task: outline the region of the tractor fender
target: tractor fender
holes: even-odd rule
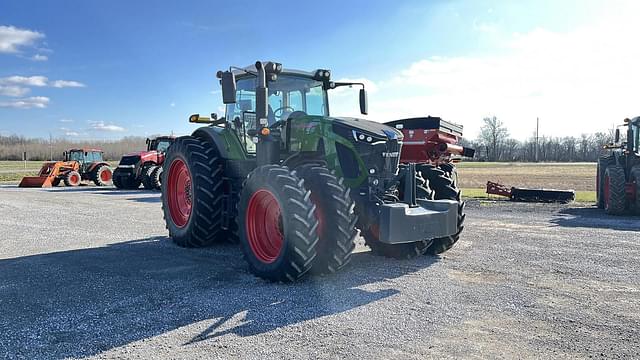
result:
[[[246,154],[237,136],[233,132],[226,128],[214,126],[208,126],[196,129],[192,134],[192,136],[215,145],[221,157],[225,159],[236,160],[246,160]]]
[[[90,173],[94,171],[98,166],[102,165],[111,166],[106,162],[96,162],[91,164],[88,170],[88,173]]]

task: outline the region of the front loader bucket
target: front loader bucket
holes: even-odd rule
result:
[[[26,188],[32,187],[30,188],[37,187],[52,187],[52,184],[51,177],[46,177],[33,176],[29,177],[24,177],[21,181],[19,185],[19,187],[28,187]]]

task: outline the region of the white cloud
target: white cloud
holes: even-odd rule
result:
[[[64,127],[62,127],[58,129],[61,131],[62,131],[65,136],[75,137],[80,136],[80,133],[71,129]]]
[[[170,105],[170,107],[174,107],[177,105],[173,102],[171,102]]]
[[[0,26],[0,53],[16,53],[20,52],[20,48],[33,45],[36,41],[45,37],[45,35],[39,32],[26,29],[22,29],[11,26]]]
[[[104,132],[122,132],[126,131],[126,129],[120,126],[113,124],[107,124],[106,125],[104,121],[87,121],[90,125],[90,130]]]
[[[541,133],[547,135],[575,135],[610,129],[613,123],[620,123],[623,118],[639,115],[636,86],[640,81],[637,60],[640,56],[640,44],[637,40],[640,34],[633,18],[640,10],[640,3],[631,2],[624,8],[617,7],[600,13],[600,18],[587,25],[564,32],[552,32],[541,28],[525,34],[502,35],[502,50],[486,56],[433,57],[414,62],[410,66],[376,82],[379,88],[377,92],[370,92],[369,103],[370,118],[380,121],[387,121],[404,117],[434,115],[465,125],[465,132],[468,137],[475,137],[484,116],[494,114],[505,121],[514,137],[523,139],[533,134],[536,116],[541,118]],[[332,112],[336,114],[357,114],[357,92],[349,102],[332,103]]]
[[[38,108],[46,108],[50,101],[49,97],[37,96],[33,97],[18,99],[14,99],[7,101],[0,101],[0,107],[11,108],[23,109]]]
[[[30,90],[29,88],[13,85],[0,85],[0,95],[4,96],[17,97],[25,96]]]
[[[86,85],[82,83],[76,81],[60,80],[57,80],[50,82],[49,85],[56,88],[77,87],[86,87]]]
[[[46,61],[48,60],[48,56],[40,54],[35,54],[31,59],[35,61]]]
[[[31,76],[27,77],[23,76],[9,76],[11,77],[0,78],[0,84],[10,84],[27,86],[36,87],[42,87],[47,86],[48,81],[47,77],[43,76]]]
[[[59,122],[64,123],[71,123],[75,120],[71,119],[63,118],[64,119],[60,119]]]

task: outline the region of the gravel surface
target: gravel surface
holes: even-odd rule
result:
[[[227,245],[204,249],[179,249],[166,237],[158,193],[81,187],[74,189],[22,189],[0,186],[0,226],[3,236],[0,254],[0,358],[171,358],[190,359],[213,358],[410,358],[640,358],[640,234],[640,217],[607,217],[597,209],[575,205],[523,204],[503,202],[469,202],[466,228],[458,245],[443,256],[400,261],[371,256],[360,243],[351,266],[337,275],[311,278],[292,285],[266,283],[248,273],[238,247]]]

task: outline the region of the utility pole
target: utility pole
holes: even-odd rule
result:
[[[53,155],[52,146],[52,135],[50,131],[49,133],[49,141],[50,139],[49,143],[50,155],[49,161],[52,161],[52,153]]]
[[[535,162],[538,162],[538,157],[539,139],[539,117],[537,117],[536,120],[536,126],[535,145]]]

